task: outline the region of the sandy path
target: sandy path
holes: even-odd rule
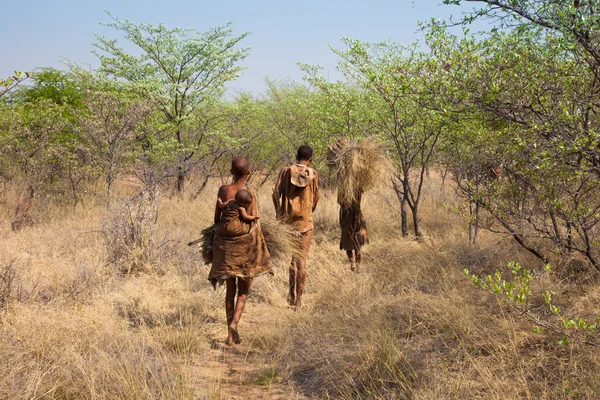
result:
[[[226,334],[225,327],[220,331],[215,333],[211,339],[210,350],[195,359],[193,367],[193,375],[200,389],[199,398],[206,398],[209,392],[212,399],[246,399],[250,400],[267,399],[279,400],[302,399],[307,399],[297,392],[291,384],[283,381],[274,365],[269,365],[264,362],[265,357],[256,349],[251,346],[250,340],[245,339],[245,333],[250,332],[261,324],[268,324],[270,318],[274,318],[271,306],[249,302],[240,324],[242,341],[240,345],[230,347],[223,344]]]

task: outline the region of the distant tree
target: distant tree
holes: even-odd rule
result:
[[[30,77],[30,73],[24,72],[15,71],[15,75],[11,77],[4,79],[0,79],[0,98],[12,90],[18,85],[25,80]]]
[[[49,100],[58,105],[67,105],[76,108],[82,108],[82,104],[83,88],[75,75],[71,72],[67,72],[52,68],[41,68],[34,71],[31,77],[34,84],[27,86],[23,86],[15,93],[14,97],[16,101],[27,102],[33,102],[45,100]]]
[[[79,126],[82,139],[86,144],[90,154],[90,160],[104,175],[107,193],[107,205],[110,201],[113,183],[117,179],[119,170],[127,160],[133,158],[135,154],[135,140],[139,125],[152,109],[142,102],[130,99],[117,93],[88,92],[84,100],[86,115],[79,115]]]
[[[232,22],[201,33],[191,29],[175,28],[167,28],[164,24],[155,25],[143,23],[135,24],[127,20],[121,20],[109,14],[113,21],[105,24],[123,33],[126,39],[132,43],[142,52],[138,55],[133,55],[117,45],[117,40],[98,35],[95,45],[100,51],[96,53],[101,62],[100,71],[116,78],[139,84],[144,88],[164,115],[176,142],[177,170],[177,189],[182,191],[186,175],[200,160],[202,143],[205,131],[196,128],[204,123],[196,120],[198,108],[212,99],[220,97],[224,91],[226,83],[238,77],[243,68],[239,63],[249,55],[249,48],[236,47],[249,33],[234,35]]]
[[[69,122],[64,119],[62,106],[58,106],[49,101],[38,102],[33,106],[29,104],[18,105],[4,109],[0,114],[0,152],[2,156],[0,160],[0,176],[10,181],[21,182],[27,187],[30,197],[51,194],[59,196],[68,191],[67,182],[63,179],[66,166],[70,161],[69,152],[65,150],[70,147],[71,129]]]

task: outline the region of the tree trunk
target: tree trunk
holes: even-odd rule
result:
[[[480,204],[480,201],[476,201],[475,206],[475,212],[474,219],[475,223],[474,228],[474,233],[473,237],[472,244],[476,244],[477,236],[478,238],[479,226]]]
[[[422,236],[422,231],[421,233],[418,215],[418,203],[411,208],[413,220],[413,226],[416,238],[421,238]]]
[[[473,225],[474,214],[473,203],[472,201],[469,197],[469,209],[468,232],[469,236],[468,237],[469,243],[473,243],[473,230],[474,232]]]
[[[184,162],[185,158],[181,154],[179,159],[180,164],[177,168],[177,190],[180,194],[183,191],[185,182],[185,167]],[[177,126],[177,130],[176,135],[178,143],[181,150],[183,146],[183,143],[180,126],[179,127],[180,122],[178,119]]]
[[[407,205],[408,201],[407,197],[406,192],[403,193],[399,188],[397,182],[392,178],[392,184],[398,200],[400,204],[401,216],[401,226],[402,236],[404,237],[408,236],[407,217]]]
[[[401,201],[401,226],[402,234],[403,238],[408,236],[407,217],[407,212],[406,208],[407,206],[407,202],[405,196],[404,197]]]
[[[566,223],[567,235],[567,248],[569,253],[572,253],[573,251],[572,240],[572,225],[570,221],[567,221]]]
[[[177,172],[177,190],[178,192],[182,192],[184,188],[185,178],[185,174],[183,168],[184,167],[179,166]]]
[[[191,197],[192,200],[196,199],[204,190],[206,187],[209,180],[212,175],[211,174],[207,174],[205,178],[198,191],[193,195]]]
[[[411,208],[413,219],[413,227],[415,232],[415,236],[419,237],[418,233],[418,219],[415,210],[417,203],[412,207],[410,207],[408,196],[409,196],[410,186],[408,175],[406,173],[402,180],[403,190],[403,202],[402,207],[403,207],[402,211],[404,215],[404,220],[406,223],[406,204]],[[407,227],[403,226],[403,237],[408,235]],[[404,234],[404,230],[406,227],[406,234]]]

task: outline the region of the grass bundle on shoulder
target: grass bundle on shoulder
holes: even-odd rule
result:
[[[392,164],[386,153],[385,146],[377,136],[370,136],[357,141],[344,137],[327,147],[327,164],[331,171],[333,186],[338,190],[338,199],[341,204],[350,204],[358,199],[359,193],[363,193],[386,181],[392,169]]]
[[[293,253],[299,251],[299,246],[296,237],[296,232],[290,225],[284,224],[276,220],[266,219],[260,218],[260,224],[271,258],[275,261],[289,261]],[[202,230],[201,235],[201,247],[203,261],[208,264],[212,263],[213,253],[213,243],[216,233],[216,228],[214,224]]]
[[[292,226],[273,219],[265,219],[261,218],[260,222],[263,234],[272,260],[278,262],[289,262],[292,255],[300,250],[296,231]]]
[[[214,224],[202,230],[201,234],[202,254],[203,261],[207,264],[212,263],[213,255],[212,246],[213,248],[213,243],[216,233],[216,227]]]

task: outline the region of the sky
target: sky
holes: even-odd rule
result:
[[[372,42],[387,40],[407,44],[419,39],[418,21],[456,16],[472,7],[442,6],[442,0],[301,0],[229,0],[223,1],[185,0],[169,1],[147,0],[30,0],[16,13],[8,13],[0,24],[0,35],[3,39],[0,61],[0,77],[8,77],[14,70],[31,71],[38,67],[53,67],[66,70],[62,57],[80,64],[88,64],[95,69],[100,62],[92,52],[96,33],[111,38],[119,38],[117,30],[99,24],[110,20],[105,9],[120,19],[157,24],[163,22],[168,27],[193,28],[201,32],[229,21],[234,22],[236,33],[251,32],[240,44],[251,48],[251,54],[243,63],[247,68],[238,80],[229,84],[230,92],[247,91],[259,95],[265,88],[265,77],[280,80],[290,79],[300,81],[303,75],[296,63],[303,62],[322,66],[324,75],[333,80],[341,78],[336,69],[337,59],[328,46],[341,47],[340,36]]]

